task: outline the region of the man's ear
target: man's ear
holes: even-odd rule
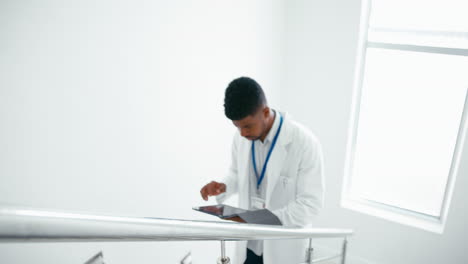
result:
[[[270,112],[270,108],[267,106],[265,106],[262,111],[263,115],[265,119],[268,118]]]

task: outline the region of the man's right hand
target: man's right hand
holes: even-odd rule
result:
[[[224,183],[220,183],[213,181],[204,186],[200,191],[202,198],[206,201],[208,200],[209,196],[216,196],[226,191],[226,186]]]

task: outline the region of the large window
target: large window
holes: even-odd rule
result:
[[[364,3],[361,21],[361,31],[355,82],[355,90],[342,201],[344,207],[436,232],[442,232],[447,215],[466,128],[468,77],[468,1],[464,0],[372,0]]]

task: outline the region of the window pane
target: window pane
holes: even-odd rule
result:
[[[440,47],[464,49],[468,49],[468,32],[464,33],[458,32],[439,32],[427,31],[405,30],[396,30],[377,28],[369,28],[368,35],[368,40],[372,42],[379,42],[397,44],[404,44],[424,46]]]
[[[361,95],[361,99],[351,186],[352,194],[367,199],[439,217],[458,132],[466,93],[468,86],[468,57],[368,48],[366,58],[366,67]]]
[[[468,8],[468,0],[377,0],[373,0],[371,8],[370,26],[375,28],[384,27],[382,28],[403,29],[425,30],[442,31],[459,31],[468,32],[468,18],[467,14]]]

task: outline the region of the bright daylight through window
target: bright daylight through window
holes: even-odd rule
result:
[[[442,232],[447,214],[458,165],[458,161],[464,137],[468,85],[468,20],[466,15],[468,0],[375,0],[367,2],[363,9],[361,21],[361,31],[355,82],[355,92],[349,138],[342,202],[344,207],[435,232]]]

